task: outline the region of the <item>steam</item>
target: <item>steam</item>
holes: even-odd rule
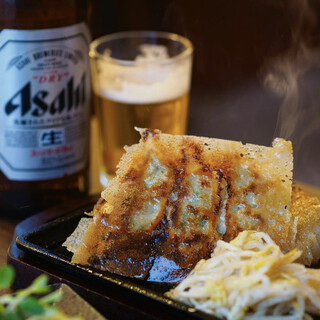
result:
[[[291,47],[283,54],[266,63],[263,69],[265,85],[275,93],[284,99],[280,108],[275,132],[275,136],[279,136],[292,141],[297,152],[305,138],[314,132],[320,126],[320,118],[317,101],[313,101],[310,96],[306,97],[306,92],[303,92],[303,82],[307,74],[312,70],[320,65],[320,47],[312,47],[313,33],[317,22],[317,18],[309,0],[289,0],[285,9],[289,13],[291,20]]]
[[[308,71],[320,65],[320,50],[310,50],[302,43],[299,49],[294,56],[290,55],[276,59],[272,68],[265,80],[265,84],[277,94],[283,97],[283,101],[279,111],[279,115],[275,132],[275,136],[279,136],[296,142],[295,148],[299,148],[305,138],[319,127],[319,110],[316,109],[318,105],[316,101],[306,100],[302,91],[302,87],[301,82]]]

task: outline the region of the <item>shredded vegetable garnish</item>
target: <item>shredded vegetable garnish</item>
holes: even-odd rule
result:
[[[178,286],[167,293],[172,298],[194,307],[199,310],[230,320],[238,320],[242,319],[259,320],[266,319],[279,320],[312,319],[309,314],[320,314],[320,270],[311,269],[294,262],[302,253],[295,249],[283,255],[279,248],[265,232],[243,231],[234,240],[229,243],[219,240],[210,259],[200,261],[193,270]]]

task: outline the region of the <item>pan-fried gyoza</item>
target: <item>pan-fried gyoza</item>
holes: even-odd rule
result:
[[[291,143],[281,139],[274,139],[272,148],[224,140],[191,136],[176,136],[164,134],[157,130],[140,129],[141,138],[140,143],[126,148],[126,153],[119,163],[116,177],[111,180],[92,212],[93,220],[84,232],[81,245],[76,249],[72,261],[81,264],[90,264],[96,268],[126,276],[155,281],[175,282],[184,278],[200,259],[209,257],[219,239],[230,241],[242,230],[254,230],[266,232],[286,252],[294,246],[297,225],[290,212],[292,183],[292,168],[293,164]]]

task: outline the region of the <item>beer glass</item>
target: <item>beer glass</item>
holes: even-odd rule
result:
[[[91,43],[90,52],[94,101],[95,108],[99,121],[102,158],[102,168],[100,176],[101,184],[106,185],[106,179],[114,174],[125,145],[131,145],[139,141],[139,135],[133,127],[160,129],[163,133],[178,134],[185,134],[187,126],[190,82],[191,77],[193,46],[189,40],[179,35],[165,32],[143,31],[129,31],[107,35],[97,39]]]

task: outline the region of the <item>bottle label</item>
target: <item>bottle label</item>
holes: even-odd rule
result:
[[[74,173],[84,168],[88,157],[90,86],[89,60],[88,56],[90,37],[87,27],[83,22],[72,26],[60,28],[37,30],[19,30],[5,29],[0,32],[0,170],[8,179],[20,181],[43,180],[57,178]]]

